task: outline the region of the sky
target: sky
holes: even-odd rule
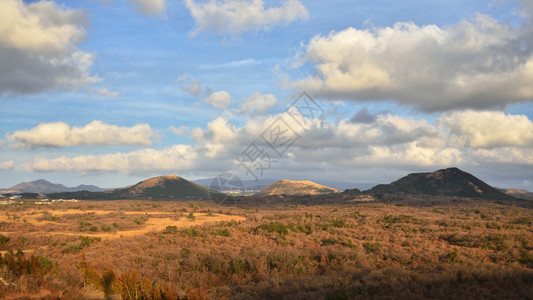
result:
[[[206,0],[67,0],[42,1],[0,0],[0,187],[6,188],[24,181],[43,179],[71,186],[90,184],[108,188],[130,185],[149,177],[172,174],[193,180],[231,173],[246,181],[267,178],[349,182],[356,186],[390,182],[410,173],[458,167],[497,187],[533,189],[533,0],[463,1],[406,1]]]

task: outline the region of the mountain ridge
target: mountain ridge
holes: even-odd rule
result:
[[[28,182],[23,182],[13,186],[7,189],[3,189],[2,191],[8,191],[11,193],[36,193],[45,194],[63,192],[74,192],[86,190],[92,192],[100,192],[105,190],[101,188],[93,185],[84,185],[82,184],[75,187],[68,187],[62,184],[58,183],[53,183],[48,181],[44,179],[40,179]]]

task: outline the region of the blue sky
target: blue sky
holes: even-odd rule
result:
[[[530,17],[533,10],[531,1],[281,1],[242,0],[180,1],[150,0],[35,1],[1,0],[0,15],[0,188],[42,178],[72,186],[83,183],[109,187],[129,185],[153,175],[176,174],[191,179],[213,177],[228,170],[247,180],[255,177],[347,181],[357,184],[390,182],[408,173],[457,166],[497,186],[533,189],[533,84],[533,34]],[[261,135],[279,118],[287,120],[287,125],[299,138],[280,156]],[[304,126],[297,126],[285,111],[304,90],[324,110],[324,115],[308,118]],[[253,173],[238,162],[254,140],[272,160],[250,161]]]

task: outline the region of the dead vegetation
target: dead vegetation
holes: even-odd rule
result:
[[[431,206],[411,205],[417,201],[393,203],[357,203],[310,205],[280,204],[273,206],[220,207],[202,202],[161,202],[123,201],[66,203],[45,207],[31,205],[7,206],[1,211],[0,234],[0,250],[6,251],[1,261],[26,260],[38,271],[26,273],[22,282],[17,264],[0,264],[0,275],[7,284],[0,283],[1,297],[25,293],[66,298],[89,298],[120,297],[124,299],[246,299],[253,298],[274,299],[357,299],[380,298],[408,299],[429,298],[493,299],[530,298],[533,293],[533,209],[478,200],[444,201],[440,199]],[[18,249],[28,252],[22,256]],[[45,265],[37,266],[37,259]]]

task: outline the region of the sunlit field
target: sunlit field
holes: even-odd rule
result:
[[[3,255],[0,271],[0,291],[3,298],[32,297],[146,299],[246,299],[255,298],[278,299],[297,299],[438,298],[442,299],[459,298],[479,299],[530,298],[533,294],[533,209],[478,200],[442,200],[432,206],[417,205],[416,201],[384,203],[375,202],[340,204],[254,206],[248,205],[239,207],[217,206],[209,202],[93,201],[39,205],[29,202],[19,205],[2,206],[0,214],[0,244]]]

